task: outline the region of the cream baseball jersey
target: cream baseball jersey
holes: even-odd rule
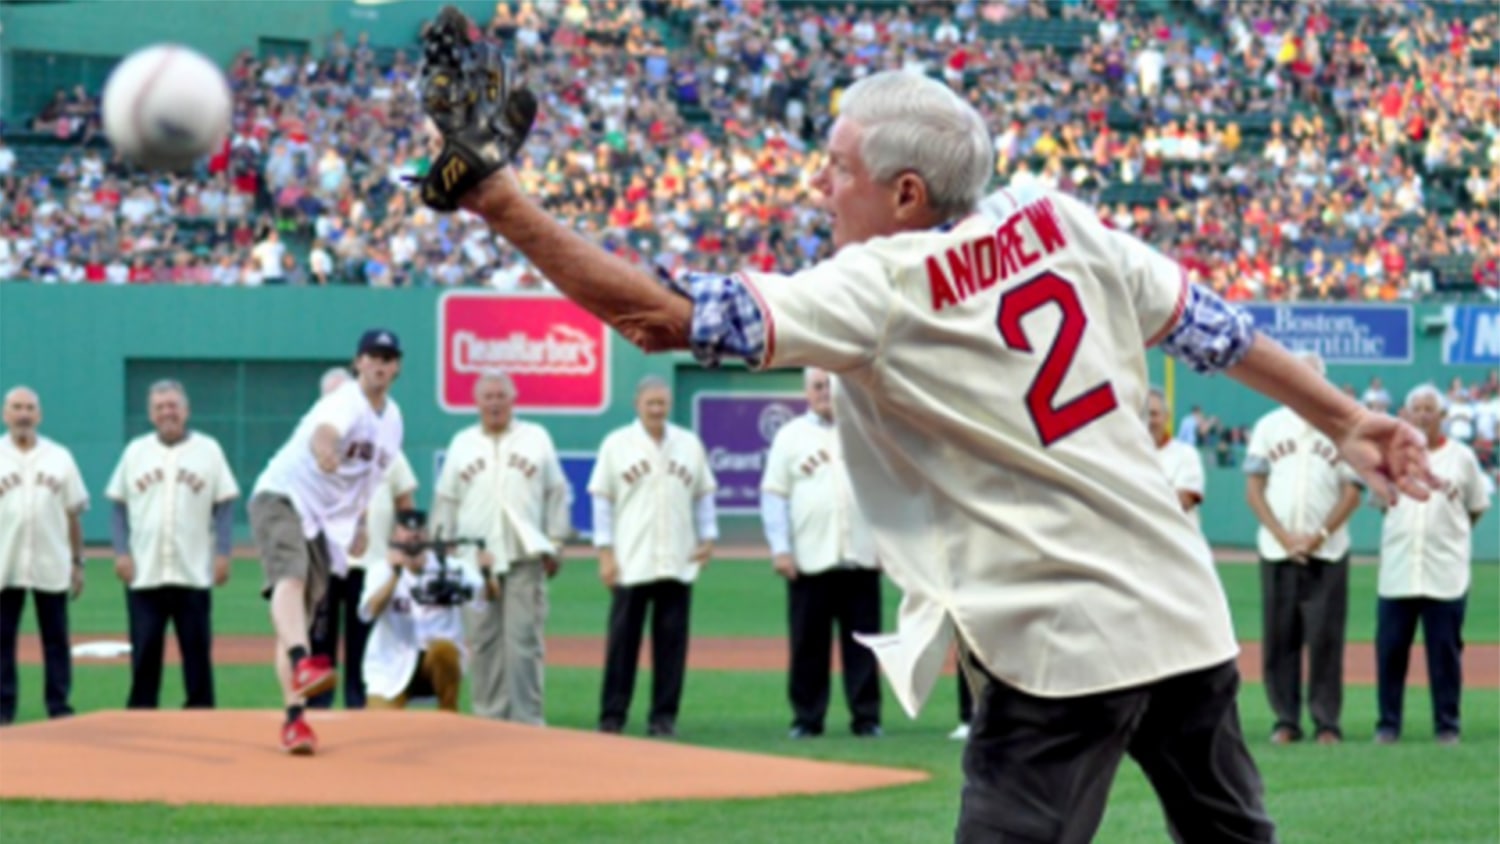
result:
[[[1200,503],[1204,499],[1205,477],[1201,457],[1197,449],[1185,442],[1169,438],[1165,443],[1158,446],[1157,456],[1169,483],[1174,493],[1186,492],[1195,495]],[[1196,525],[1201,525],[1200,513],[1201,507],[1195,507],[1187,513],[1191,521]]]
[[[610,433],[602,443],[588,485],[589,494],[611,500],[613,510],[614,550],[620,571],[619,585],[630,586],[662,579],[676,579],[688,583],[695,581],[700,567],[689,558],[699,540],[695,523],[695,501],[716,491],[716,481],[709,468],[702,443],[696,435],[680,427],[668,424],[661,444],[654,440],[638,421]]]
[[[1429,453],[1430,468],[1442,484],[1424,503],[1403,495],[1384,515],[1377,594],[1389,598],[1422,597],[1450,600],[1466,594],[1470,581],[1472,526],[1471,515],[1489,508],[1492,488],[1473,452],[1464,444],[1451,439]]]
[[[304,535],[310,539],[322,531],[326,537],[336,570],[342,571],[347,549],[355,536],[358,520],[391,463],[402,450],[403,423],[398,404],[388,396],[383,411],[376,412],[354,379],[318,400],[299,423],[290,438],[274,456],[255,484],[254,493],[270,492],[289,496],[302,520]],[[330,425],[338,432],[339,464],[332,473],[321,471],[310,448],[314,431],[322,425]]]
[[[881,565],[904,592],[896,633],[860,637],[873,648],[907,713],[915,715],[936,681],[955,629],[991,673],[1015,687],[1041,696],[1074,696],[1128,687],[1228,661],[1238,652],[1225,599],[1206,544],[1166,484],[1141,415],[1148,387],[1143,348],[1174,332],[1193,295],[1180,265],[1133,238],[1100,225],[1096,213],[1065,195],[1036,190],[996,193],[976,213],[949,228],[900,234],[844,247],[835,257],[793,277],[743,274],[765,320],[763,367],[823,367],[839,374],[835,417],[857,504],[873,527]]]
[[[477,424],[458,432],[450,442],[436,492],[445,513],[454,512],[453,523],[444,527],[457,536],[483,538],[495,561],[494,572],[505,573],[513,562],[546,554],[556,554],[570,532],[570,490],[549,433],[538,424],[513,419],[504,432],[490,436]]]
[[[776,434],[767,458],[762,483],[763,490],[786,498],[790,504],[792,552],[798,571],[807,574],[817,574],[847,563],[873,569],[876,560],[873,536],[855,504],[834,425],[809,412],[785,424]]]
[[[1243,467],[1248,474],[1267,474],[1265,497],[1272,512],[1284,528],[1293,533],[1316,534],[1324,527],[1326,518],[1342,496],[1345,484],[1358,482],[1358,477],[1342,460],[1333,442],[1288,408],[1279,408],[1264,416],[1252,427]],[[1314,554],[1320,559],[1339,559],[1349,551],[1350,541],[1346,523],[1331,533]],[[1289,556],[1267,527],[1260,526],[1257,536],[1257,551],[1266,560],[1284,560]]]
[[[107,484],[105,494],[109,499],[126,504],[130,528],[130,551],[135,564],[135,575],[130,586],[135,589],[177,586],[206,589],[212,586],[213,531],[212,516],[213,505],[239,497],[239,489],[218,441],[207,435],[190,430],[182,440],[167,446],[154,432],[135,438],[126,447]]]
[[[0,588],[28,588],[50,592],[65,592],[70,586],[72,553],[68,531],[68,514],[87,508],[89,499],[81,475],[69,450],[46,437],[38,436],[31,448],[23,452],[15,446],[11,436],[0,434]]]
[[[366,510],[366,525],[368,541],[363,555],[349,560],[350,568],[367,569],[373,564],[383,564],[387,559],[390,538],[395,525],[395,500],[401,496],[416,493],[418,481],[410,464],[403,452],[398,452],[385,473],[379,486],[371,497]]]

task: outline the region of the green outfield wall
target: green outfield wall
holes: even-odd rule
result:
[[[316,396],[318,376],[328,367],[349,361],[359,331],[373,325],[399,332],[406,348],[403,373],[394,391],[406,419],[407,451],[425,491],[430,491],[439,454],[453,433],[473,420],[469,413],[445,411],[439,363],[444,358],[439,323],[444,301],[439,291],[281,288],[246,289],[65,287],[0,283],[0,389],[24,383],[38,390],[44,406],[43,433],[72,448],[95,503],[84,523],[90,541],[105,541],[109,527],[101,492],[126,440],[150,429],[144,411],[146,388],[159,377],[181,380],[190,392],[194,426],[219,438],[246,489]],[[777,393],[794,397],[801,391],[797,373],[752,373],[739,366],[705,371],[681,354],[647,356],[601,330],[604,394],[598,409],[521,412],[549,428],[561,452],[586,460],[609,430],[631,420],[634,387],[646,374],[662,377],[674,388],[676,422],[693,426],[695,398]],[[1408,312],[1410,362],[1331,366],[1330,378],[1362,389],[1377,374],[1396,397],[1422,381],[1479,380],[1487,371],[1484,365],[1444,364],[1445,333],[1437,322],[1454,319],[1440,308],[1422,306]],[[1176,419],[1196,404],[1231,425],[1248,425],[1274,405],[1225,378],[1203,378],[1166,365],[1155,352],[1151,357],[1152,378],[1171,387]],[[1209,485],[1202,521],[1215,545],[1248,546],[1254,542],[1254,522],[1243,502],[1243,478],[1237,466],[1217,468],[1214,454],[1205,451]],[[559,305],[559,300],[501,300],[479,294],[501,319],[520,314],[517,328],[500,331],[484,354],[520,354],[517,343],[529,336],[536,351],[553,318],[536,309]],[[1378,545],[1378,516],[1366,507],[1354,518],[1356,548],[1367,553]],[[1494,513],[1482,524],[1476,557],[1500,558],[1500,520]],[[726,538],[740,540],[758,537],[754,517],[726,517]],[[473,313],[467,293],[447,307]],[[523,400],[536,389],[521,375]],[[712,444],[724,434],[717,429],[703,433]],[[725,470],[748,466],[730,456]],[[554,347],[569,335],[565,329],[550,339]]]

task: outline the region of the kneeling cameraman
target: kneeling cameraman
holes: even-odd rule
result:
[[[372,564],[367,573],[359,611],[362,621],[373,624],[364,656],[363,669],[369,708],[404,708],[410,699],[435,695],[440,710],[455,711],[466,656],[460,604],[478,605],[498,597],[500,588],[488,570],[462,564],[448,567],[447,550],[467,540],[426,540],[426,513],[415,509],[398,512],[390,546],[390,565]]]

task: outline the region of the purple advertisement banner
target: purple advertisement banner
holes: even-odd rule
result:
[[[782,425],[806,412],[806,401],[798,394],[729,394],[699,393],[694,397],[693,416],[694,429],[704,443],[710,467],[719,483],[715,502],[720,513],[759,513],[759,489],[766,458],[775,435]]]

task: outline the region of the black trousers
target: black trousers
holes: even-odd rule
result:
[[[186,700],[183,708],[214,708],[215,698],[211,653],[212,633],[212,598],[210,589],[165,586],[156,588],[135,590],[127,588],[126,593],[131,653],[132,678],[127,704],[129,709],[156,709],[159,705],[167,624],[171,623],[175,631],[181,657]]]
[[[651,616],[652,662],[652,701],[648,723],[653,726],[675,727],[683,689],[689,637],[691,585],[675,580],[660,580],[649,583],[614,587],[609,616],[604,678],[601,699],[600,725],[618,727],[625,725],[634,689],[639,654],[648,610]]]
[[[1466,595],[1453,600],[1424,598],[1378,599],[1376,641],[1379,718],[1377,728],[1400,734],[1403,716],[1403,700],[1410,652],[1418,621],[1423,627],[1435,732],[1440,735],[1460,733],[1460,702],[1462,683],[1462,629],[1466,607]]]
[[[1266,694],[1278,728],[1285,726],[1301,737],[1302,662],[1304,646],[1307,652],[1308,674],[1307,700],[1315,731],[1342,735],[1340,725],[1348,595],[1348,554],[1339,560],[1311,559],[1307,564],[1261,560],[1263,611],[1263,666]]]
[[[1042,844],[1071,844],[1091,841],[1102,819],[1110,788],[1121,759],[1128,753],[1142,767],[1162,803],[1172,839],[1179,842],[1274,842],[1276,831],[1263,806],[1264,787],[1242,735],[1236,703],[1240,675],[1233,661],[1133,688],[1073,698],[1043,698],[1030,695],[985,675],[964,760],[965,783],[956,840],[962,844]]]
[[[0,725],[12,723],[15,718],[19,693],[17,666],[18,634],[27,592],[31,592],[37,616],[44,657],[45,704],[49,717],[55,718],[74,714],[69,702],[72,670],[67,608],[69,597],[66,591],[57,593],[15,588],[0,589]]]
[[[963,671],[957,671],[959,721],[964,724],[970,724],[973,718],[974,706],[973,696]]]
[[[830,655],[835,624],[837,626],[845,697],[851,713],[851,729],[857,732],[880,724],[881,693],[877,661],[870,650],[854,640],[854,633],[879,633],[881,622],[880,572],[870,569],[836,569],[821,573],[801,576],[787,582],[790,635],[789,697],[793,712],[793,725],[813,733],[822,733],[830,696]]]
[[[342,678],[345,709],[364,709],[366,704],[366,695],[362,672],[363,655],[371,626],[359,619],[358,608],[364,585],[365,570],[350,568],[345,576],[332,576],[323,599],[318,604],[311,623],[310,638],[310,653],[327,656],[335,668],[341,664],[338,652],[341,626],[344,644]],[[308,700],[308,708],[331,709],[335,693],[331,690]]]

